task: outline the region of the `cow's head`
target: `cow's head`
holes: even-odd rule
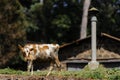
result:
[[[32,50],[33,52],[33,48],[25,47],[20,46],[22,45],[18,45],[18,46],[20,49],[22,53],[22,55],[25,61],[32,60],[33,60],[34,54],[33,56]]]

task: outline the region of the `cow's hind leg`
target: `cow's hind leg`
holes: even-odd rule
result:
[[[53,53],[51,53],[51,55],[53,58],[54,63],[56,64],[58,68],[61,68],[61,64],[58,58],[58,55]]]
[[[55,63],[61,72],[61,67],[62,67],[61,63],[58,58],[58,56],[55,56],[55,61],[54,59]]]
[[[57,56],[55,59],[55,64],[57,65],[58,69],[59,73],[58,71],[58,76],[62,75],[60,73],[62,70],[62,66]]]

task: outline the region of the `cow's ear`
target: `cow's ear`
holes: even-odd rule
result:
[[[19,44],[18,47],[21,49],[19,50],[23,50],[23,47]]]

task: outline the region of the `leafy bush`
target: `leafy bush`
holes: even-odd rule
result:
[[[99,67],[100,68],[98,68],[94,70],[90,70],[88,66],[85,67],[80,73],[81,73],[81,77],[85,78],[98,79],[106,79],[106,70],[108,69],[104,68],[101,64]]]
[[[107,69],[107,73],[108,77],[109,80],[120,80],[120,69],[114,68],[116,69]]]

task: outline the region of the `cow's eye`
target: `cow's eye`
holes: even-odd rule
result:
[[[23,53],[23,57],[26,57],[26,53]]]

